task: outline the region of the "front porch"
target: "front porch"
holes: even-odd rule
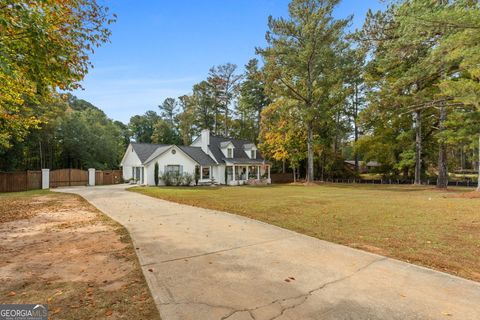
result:
[[[266,164],[233,164],[226,166],[226,184],[229,185],[261,184],[271,184],[270,171],[270,165]]]

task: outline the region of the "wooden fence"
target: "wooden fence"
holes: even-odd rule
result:
[[[26,191],[34,189],[41,189],[41,171],[25,171],[21,172],[0,172],[0,192],[9,192]]]
[[[86,186],[88,183],[88,171],[77,169],[59,169],[57,170],[50,171],[50,188],[53,188],[67,186]]]
[[[22,172],[0,172],[0,192],[11,192],[24,191],[42,188],[42,171],[24,171]],[[77,169],[58,169],[49,172],[49,187],[52,188],[68,186],[84,186],[88,185],[88,171]],[[103,170],[105,171],[95,170],[95,185],[105,185],[118,184],[122,182],[122,170]]]
[[[96,171],[95,174],[95,185],[106,185],[117,184],[121,183],[122,179],[122,170],[105,170],[103,171]]]

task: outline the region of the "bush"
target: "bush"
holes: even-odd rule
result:
[[[194,176],[192,174],[186,173],[181,174],[178,172],[169,172],[161,174],[161,179],[166,186],[190,186],[194,180]]]
[[[159,167],[158,162],[156,162],[154,168],[154,178],[155,186],[158,186],[159,182]]]
[[[193,175],[192,174],[184,173],[183,176],[183,182],[185,186],[191,186],[191,185],[193,182],[195,180]]]
[[[172,184],[171,173],[169,172],[164,172],[166,173],[162,173],[161,178],[162,182],[163,180],[164,185],[169,186],[173,185]]]
[[[176,186],[178,186],[182,185],[183,181],[183,175],[178,172],[172,172],[171,174],[172,184]]]
[[[200,166],[196,165],[198,166],[195,166],[195,172],[194,177],[195,181],[195,185],[198,186],[198,182],[200,178]]]

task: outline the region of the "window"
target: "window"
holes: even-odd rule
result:
[[[256,159],[256,150],[251,150],[251,159]]]
[[[210,167],[202,167],[202,179],[210,179]]]
[[[231,148],[227,148],[227,158],[233,158],[233,149]]]
[[[180,165],[167,165],[166,168],[166,172],[168,173],[173,172],[180,173]]]

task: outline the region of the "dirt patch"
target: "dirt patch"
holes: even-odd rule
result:
[[[473,199],[480,199],[480,191],[473,191],[471,192],[463,193],[459,193],[446,196],[448,198],[456,198]]]
[[[46,303],[49,307],[51,319],[91,319],[95,318],[130,319],[159,319],[158,313],[150,294],[129,238],[124,228],[109,219],[80,197],[73,195],[48,193],[39,195],[0,198],[0,303]]]

